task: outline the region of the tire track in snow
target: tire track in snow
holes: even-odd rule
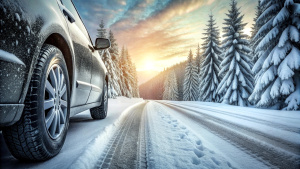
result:
[[[216,118],[200,112],[194,113],[190,113],[185,110],[195,112],[187,108],[160,102],[160,104],[164,105],[174,110],[178,113],[184,114],[187,117],[194,121],[199,125],[209,130],[224,139],[229,141],[236,146],[258,159],[271,167],[286,168],[299,168],[300,166],[299,146],[294,148],[299,152],[295,154],[278,149],[276,146],[271,146],[258,141],[254,139],[248,137],[238,132],[236,132],[230,129],[230,124],[225,124],[228,122],[224,121],[225,126],[217,124],[221,121]],[[278,143],[284,147],[286,147],[282,143]],[[254,133],[251,135],[253,136],[256,134]],[[242,131],[246,131],[243,128]],[[241,126],[236,126],[239,127]],[[240,128],[235,128],[238,129]]]
[[[146,103],[140,105],[131,111],[118,128],[112,139],[110,141],[106,149],[103,154],[100,158],[95,168],[137,168],[137,166],[146,166],[140,163],[140,159],[142,156],[138,153],[142,147],[138,145],[144,140],[139,140],[139,134],[141,133],[140,129],[141,123],[141,119],[143,114],[143,110]]]
[[[138,145],[139,145],[137,153],[138,161],[137,168],[141,169],[146,168],[147,168],[147,156],[148,152],[147,147],[147,141],[148,127],[146,122],[145,111],[145,106],[142,113],[140,128],[139,131],[139,136]],[[148,101],[147,102],[148,104]]]

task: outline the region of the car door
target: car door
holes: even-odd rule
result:
[[[103,88],[103,84],[105,81],[105,69],[104,71],[105,66],[98,52],[99,51],[94,51],[92,55],[93,66],[92,69],[92,76],[91,83],[92,87],[90,95],[88,101],[88,103],[98,102],[102,100],[101,99]],[[100,51],[100,53],[103,52],[105,51]]]
[[[62,0],[60,5],[65,16],[68,24],[69,32],[70,36],[72,39],[75,57],[75,72],[74,77],[76,81],[76,86],[73,86],[72,98],[71,101],[71,107],[82,105],[87,103],[88,98],[92,87],[90,83],[91,82],[92,62],[92,52],[93,48],[88,34],[84,26],[78,13],[71,0]]]

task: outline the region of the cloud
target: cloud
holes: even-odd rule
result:
[[[102,18],[105,23],[114,33],[120,47],[126,45],[133,60],[137,64],[137,68],[142,67],[144,62],[145,58],[150,58],[157,61],[155,63],[163,67],[162,63],[167,64],[182,60],[187,57],[189,49],[192,49],[194,54],[198,43],[202,43],[201,37],[208,19],[208,15],[211,11],[215,16],[217,24],[221,32],[226,12],[228,12],[230,0],[224,0],[220,1],[212,0],[125,0],[77,0],[73,0],[75,4],[79,9],[87,28],[93,40],[96,36],[96,31]],[[247,26],[247,31],[251,25],[254,14],[255,3],[251,0],[242,0],[237,3],[241,8],[241,13],[245,14],[244,22],[251,22]]]
[[[132,19],[135,17],[124,17],[110,26],[115,33],[119,43],[127,46],[134,59],[134,62],[138,63],[142,61],[145,55],[150,55],[156,59],[169,59],[176,56],[176,55],[180,57],[185,56],[184,52],[188,51],[191,44],[195,46],[198,44],[193,44],[195,35],[200,33],[193,31],[191,31],[192,27],[190,27],[193,23],[178,25],[180,21],[184,22],[186,20],[179,18],[185,16],[185,15],[194,11],[200,7],[206,5],[206,1],[196,0],[188,0],[184,1],[178,0],[173,0],[160,5],[154,10],[150,7],[143,11],[148,11],[147,19],[139,20]],[[130,15],[140,15],[145,7],[141,4],[126,12]],[[183,50],[179,52],[173,52],[178,50]],[[136,13],[133,11],[139,11]]]

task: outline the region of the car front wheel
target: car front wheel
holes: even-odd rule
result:
[[[24,111],[20,120],[15,124],[3,130],[3,136],[8,147],[13,156],[21,160],[26,160],[41,161],[49,159],[59,153],[64,143],[66,136],[69,123],[70,105],[70,88],[67,67],[63,55],[59,49],[51,45],[44,45],[42,49],[37,62],[35,66],[26,98]]]

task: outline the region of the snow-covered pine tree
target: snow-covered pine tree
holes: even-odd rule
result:
[[[106,32],[105,25],[103,20],[101,20],[101,23],[99,25],[99,29],[97,29],[97,37],[100,38],[106,38]]]
[[[115,83],[116,87],[115,88],[116,91],[118,96],[121,96],[122,94],[121,90],[122,88],[121,73],[122,71],[119,65],[119,61],[120,59],[118,45],[114,36],[113,32],[110,29],[109,35],[109,39],[111,43],[111,47],[108,49],[110,54],[111,54],[112,61],[114,62],[115,67],[115,71],[114,71],[116,75],[117,83]]]
[[[169,75],[167,76],[165,76],[164,85],[163,95],[162,99],[165,100],[170,100],[170,95],[169,97],[170,93],[170,86],[171,84],[170,79],[171,79]]]
[[[116,60],[120,59],[119,58],[119,50],[118,45],[114,36],[113,32],[110,30],[109,33],[109,37],[108,37],[110,41],[111,45],[111,48],[110,46],[109,51],[111,54],[113,61]]]
[[[202,101],[201,98],[202,98],[201,96],[202,94],[199,89],[200,89],[200,86],[199,86],[201,82],[202,78],[201,80],[201,67],[203,60],[202,53],[200,52],[201,50],[199,43],[196,50],[196,56],[194,60],[195,63],[193,64],[196,66],[198,78],[197,83],[199,87],[198,88],[198,96],[197,101]]]
[[[187,61],[187,65],[186,65],[184,78],[183,87],[183,101],[194,101],[198,100],[198,93],[199,95],[198,88],[199,88],[198,81],[197,67],[194,64],[193,55],[191,50],[190,50]]]
[[[129,81],[131,88],[131,93],[134,98],[135,83],[134,72],[135,71],[134,64],[131,59],[131,56],[129,54],[128,49],[126,49],[126,54],[128,62],[128,67]]]
[[[122,88],[122,92],[123,96],[125,96],[131,98],[132,96],[132,89],[131,82],[132,76],[130,72],[130,62],[129,62],[127,54],[128,54],[127,49],[126,49],[123,47],[122,49],[120,62],[122,73],[121,80],[123,84]]]
[[[246,24],[242,23],[243,16],[239,11],[236,0],[232,0],[230,4],[230,9],[227,14],[224,25],[223,29],[225,34],[224,35],[223,47],[225,51],[224,58],[221,64],[221,69],[219,75],[224,73],[225,74],[217,89],[217,93],[220,94],[222,103],[225,103],[233,105],[246,106],[249,104],[248,97],[252,93],[253,87],[253,78],[250,65],[249,65],[251,61],[248,54],[252,50],[248,47],[249,43],[247,39],[246,41],[247,35],[243,34],[243,29]]]
[[[123,70],[125,62],[124,56],[125,54],[125,50],[124,45],[121,50],[121,53],[120,58],[118,62],[118,63],[120,70],[120,83],[121,81],[120,85],[122,96],[126,96],[127,94],[127,89],[125,83],[125,78],[123,72]]]
[[[277,108],[283,108],[289,110],[300,110],[300,30],[300,4],[299,0],[261,0],[261,4],[265,9],[257,20],[258,23],[263,25],[257,33],[254,39],[258,39],[259,37],[263,37],[259,44],[256,47],[255,52],[259,53],[259,58],[253,68],[254,72],[259,72],[259,69],[263,70],[257,79],[255,87],[253,92],[249,99],[251,101],[255,103],[259,107],[267,107],[274,106]]]
[[[140,97],[139,94],[138,80],[136,68],[135,64],[133,64],[132,69],[133,67],[133,72],[132,70],[133,74],[134,81],[133,88],[133,97],[138,98]]]
[[[217,96],[216,90],[219,84],[220,80],[218,76],[220,70],[219,69],[220,61],[219,57],[221,53],[220,46],[219,36],[219,32],[212,14],[208,16],[210,18],[208,22],[207,27],[205,30],[204,36],[204,43],[207,44],[203,46],[204,50],[203,58],[205,58],[203,64],[202,62],[201,71],[202,73],[201,82],[199,86],[200,88],[201,98],[200,100],[208,102],[215,102],[219,101],[218,94]]]
[[[170,100],[177,101],[178,101],[179,97],[178,83],[177,80],[176,75],[174,71],[172,71],[170,75],[171,79],[170,95]]]
[[[163,99],[166,100],[170,100],[177,101],[179,96],[177,95],[179,95],[178,90],[177,80],[176,75],[174,71],[171,71],[167,77],[166,77],[164,85]]]
[[[125,54],[125,49],[123,45],[121,52],[121,55],[119,63],[119,65],[121,69],[121,75],[122,89],[121,87],[122,96],[124,96],[128,97],[130,94],[127,87],[126,82],[126,70],[127,62]]]
[[[258,6],[257,4],[256,9],[255,18],[253,19],[254,23],[252,26],[252,29],[250,39],[251,39],[250,42],[250,46],[252,50],[251,54],[252,56],[252,62],[254,63],[258,60],[259,56],[259,53],[257,53],[256,54],[255,49],[263,37],[261,36],[260,36],[256,38],[254,38],[257,33],[261,27],[262,25],[261,23],[257,22],[257,20],[262,13],[263,11],[263,7],[261,5],[260,0],[258,0]]]
[[[195,65],[197,69],[197,74],[199,75],[201,70],[202,58],[200,51],[201,50],[199,45],[199,43],[196,51],[195,64]]]
[[[99,53],[107,69],[108,73],[108,80],[109,78],[108,85],[108,97],[110,98],[114,98],[119,95],[120,91],[120,89],[118,80],[119,78],[117,73],[117,66],[113,60],[112,59],[109,49],[104,49],[106,50],[100,50]],[[106,38],[106,29],[104,28],[105,26],[103,20],[102,20],[99,26],[97,38]]]
[[[108,80],[109,78],[108,85],[108,97],[111,98],[116,98],[116,97],[120,91],[119,85],[118,82],[118,76],[116,74],[116,66],[114,62],[112,61],[110,53],[108,50],[102,50],[101,49],[100,54],[102,57],[104,63],[107,69],[108,73]]]

